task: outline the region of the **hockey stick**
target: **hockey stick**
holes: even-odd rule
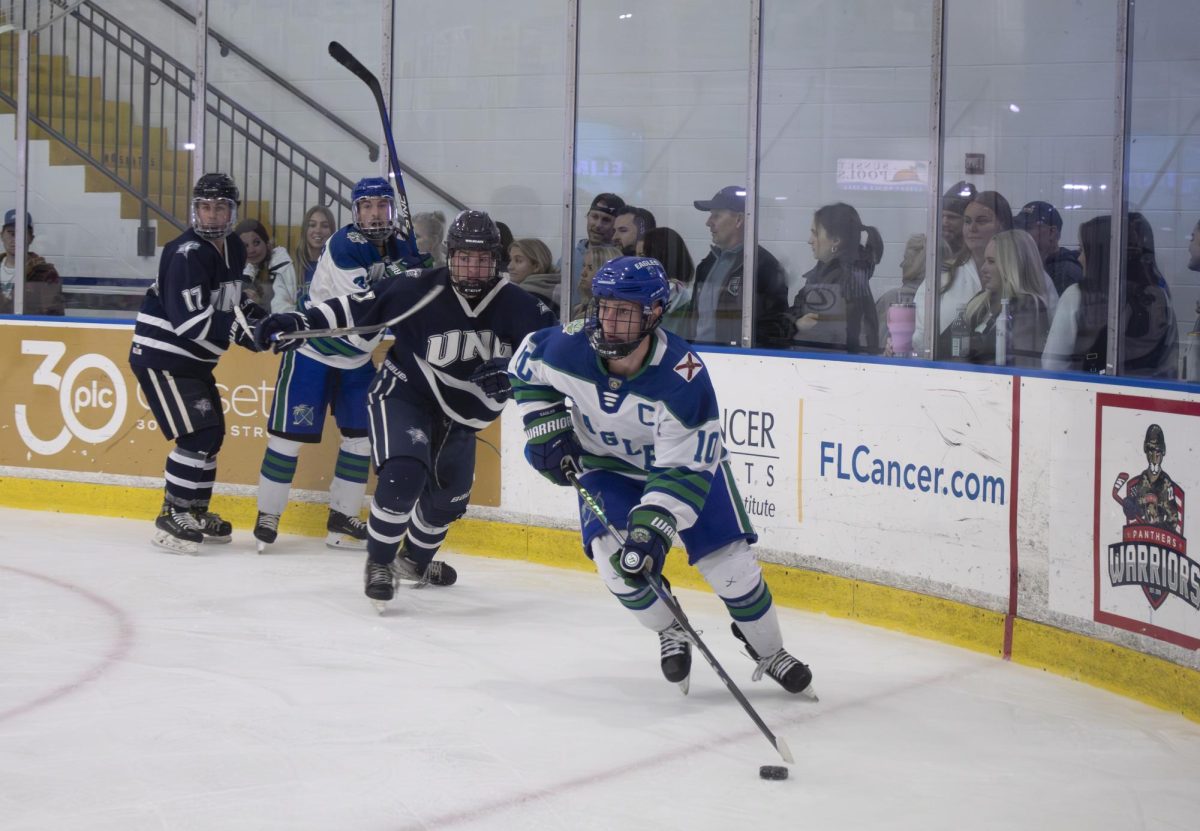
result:
[[[646,579],[659,601],[663,603],[727,688],[761,732],[774,747],[784,762],[791,764],[795,761],[789,747],[783,738],[775,735],[765,723],[691,625],[681,607],[662,586],[657,578],[647,575]],[[617,541],[620,545],[624,546],[624,536],[611,523],[596,499],[580,482],[576,470],[572,468],[570,460],[564,460],[564,473],[587,507]]]
[[[393,136],[391,121],[378,78],[337,41],[331,41],[328,46],[328,51],[331,57],[358,77],[368,86],[376,101],[388,150],[390,166],[394,175],[398,196],[396,204],[401,226],[400,232],[406,251],[418,259],[421,255],[417,248],[406,190]]]
[[[444,285],[435,285],[432,289],[401,314],[383,323],[361,326],[300,330],[276,334],[273,340],[278,341],[303,340],[324,337],[336,337],[354,335],[372,334],[388,328],[410,317],[430,303],[443,291]]]

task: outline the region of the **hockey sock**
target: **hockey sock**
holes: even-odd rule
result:
[[[206,455],[193,452],[176,447],[168,455],[165,468],[165,491],[168,501],[179,507],[190,507],[196,502],[205,474]],[[207,492],[211,493],[211,483]]]
[[[426,476],[426,469],[420,461],[406,457],[396,457],[386,461],[378,475],[378,480],[368,519],[368,557],[373,562],[384,564],[392,562],[408,528],[413,509],[423,488]]]
[[[725,604],[730,615],[758,655],[770,655],[782,648],[782,637],[770,590],[762,575],[761,568],[745,540],[739,540],[699,559],[696,565],[705,579]]]
[[[330,487],[330,507],[334,510],[347,515],[357,517],[363,504],[368,478],[370,445],[368,437],[343,437],[341,443],[335,466],[334,477]]]
[[[294,479],[301,443],[273,435],[269,436],[261,467],[257,499],[259,512],[281,516],[286,506],[291,484]]]
[[[648,584],[635,588],[629,586],[622,575],[618,574],[610,561],[611,556],[619,549],[615,539],[609,534],[605,534],[593,540],[592,545],[593,560],[602,579],[608,589],[624,607],[633,613],[635,617],[642,625],[655,632],[660,632],[674,622],[674,618],[666,607],[662,604]]]
[[[216,477],[217,464],[215,456],[207,456],[201,469],[202,477],[197,487],[192,509],[207,511],[211,500],[212,492]]]
[[[413,512],[408,529],[408,538],[406,547],[412,560],[422,570],[432,561],[448,533],[449,523],[442,525],[434,525],[424,519],[420,502]]]

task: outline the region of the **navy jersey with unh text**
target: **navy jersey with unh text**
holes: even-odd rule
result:
[[[486,359],[510,357],[519,343],[532,331],[558,324],[554,315],[541,301],[503,278],[472,306],[452,286],[447,266],[380,280],[368,292],[338,297],[311,306],[303,313],[312,328],[379,325],[403,313],[437,286],[443,288],[433,301],[412,316],[391,327],[395,340],[379,372],[390,377],[389,385],[381,387],[384,396],[397,396],[439,407],[452,421],[474,430],[483,429],[499,415],[504,405],[491,400],[468,378]]]
[[[204,374],[212,371],[230,343],[234,316],[233,309],[243,298],[242,272],[246,261],[245,248],[237,234],[230,234],[224,240],[224,254],[190,228],[165,246],[161,255],[157,280],[148,290],[137,316],[130,356],[130,365],[186,374]]]

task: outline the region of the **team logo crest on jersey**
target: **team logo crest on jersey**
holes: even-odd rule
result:
[[[314,426],[314,409],[311,405],[303,404],[292,407],[292,424],[298,426]]]
[[[348,241],[359,244],[371,244],[359,231],[349,231],[346,237]]]
[[[427,434],[419,428],[413,427],[406,430],[406,431],[410,439],[414,445],[421,444],[428,444],[429,440]]]
[[[200,243],[196,241],[191,241],[184,243],[177,248],[176,253],[185,257],[186,258],[189,252],[200,249]]]
[[[192,406],[201,416],[205,416],[212,412],[214,408],[211,402],[206,397],[193,402]]]
[[[703,365],[692,352],[688,352],[683,360],[674,367],[674,371],[682,377],[686,382],[691,382],[696,375],[703,369]]]
[[[584,319],[580,318],[580,319],[573,320],[567,323],[563,326],[563,332],[566,334],[574,334],[583,330],[584,324]]]
[[[1172,593],[1200,611],[1200,563],[1189,558],[1184,533],[1185,491],[1163,468],[1166,444],[1165,432],[1155,423],[1147,431],[1144,443],[1147,465],[1142,472],[1132,476],[1124,470],[1117,474],[1111,494],[1122,510],[1126,522],[1121,529],[1121,541],[1108,545],[1108,575],[1112,587],[1139,586],[1153,610],[1158,610]]]

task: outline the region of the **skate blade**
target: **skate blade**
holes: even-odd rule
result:
[[[805,689],[796,694],[799,697],[805,700],[815,703],[820,701],[811,682]]]
[[[684,696],[688,695],[690,688],[690,674],[681,681],[677,683],[678,686]]]
[[[386,613],[389,601],[378,600],[374,599],[368,599],[372,606],[379,615],[382,616]]]
[[[268,543],[261,540],[256,540],[256,550],[258,554],[265,554]]]
[[[179,539],[165,531],[158,531],[152,539],[152,543],[157,547],[171,553],[189,555],[196,555],[199,550],[199,544],[197,543]]]
[[[367,541],[354,538],[347,535],[331,532],[326,537],[325,545],[332,549],[357,550],[366,550],[367,546]]]
[[[232,535],[222,536],[211,536],[205,535],[203,541],[205,544],[227,544],[232,542]]]

